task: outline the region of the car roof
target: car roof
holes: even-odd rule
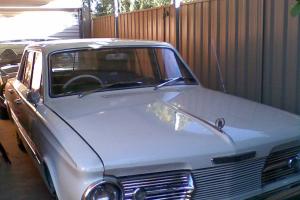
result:
[[[44,37],[42,38],[25,38],[21,39],[7,40],[0,40],[0,44],[23,44],[35,42],[46,41],[48,41],[57,40],[61,38],[49,37]]]
[[[26,47],[28,48],[25,49],[29,49],[36,48],[40,49],[46,53],[51,53],[51,52],[67,50],[73,49],[88,48],[96,49],[104,47],[122,47],[133,46],[131,47],[138,46],[145,46],[149,47],[154,46],[173,47],[169,44],[164,42],[153,41],[143,40],[128,40],[109,38],[95,38],[93,39],[75,39],[57,40],[41,42],[37,42]]]

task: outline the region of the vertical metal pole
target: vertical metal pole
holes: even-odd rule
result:
[[[92,36],[92,30],[91,13],[91,7],[90,0],[86,0],[88,1],[83,2],[82,7],[78,12],[79,17],[78,17],[80,29],[80,38],[88,38]]]
[[[180,34],[180,8],[178,8],[180,7],[176,8],[176,47],[179,52],[180,44],[180,39],[179,41]]]
[[[88,16],[91,20],[91,4],[90,0],[86,1],[88,2]]]
[[[176,20],[175,25],[176,23],[176,47],[179,52],[180,46],[180,6],[181,0],[173,0],[173,5],[175,6],[176,12]]]
[[[115,13],[114,11],[115,17],[115,38],[119,38],[119,33],[118,24],[119,10],[119,0],[114,0],[114,9]]]
[[[92,37],[92,23],[91,8],[91,4],[90,0],[88,0],[88,22],[89,30],[87,35],[89,36],[87,37]]]
[[[115,38],[119,38],[119,34],[118,23],[118,17],[119,16],[115,17]]]

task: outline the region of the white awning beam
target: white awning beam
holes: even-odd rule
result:
[[[82,8],[82,0],[26,0],[28,1],[20,0],[0,0],[0,7],[15,8],[48,8],[46,9],[55,8]]]

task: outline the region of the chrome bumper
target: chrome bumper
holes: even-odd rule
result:
[[[300,199],[300,181],[293,183],[288,185],[262,194],[248,199],[249,200],[263,200],[261,199],[268,200],[285,200],[294,198],[293,199],[293,200]]]

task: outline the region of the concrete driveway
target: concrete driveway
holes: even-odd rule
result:
[[[25,153],[21,152],[18,148],[15,137],[15,128],[13,124],[8,120],[0,120],[0,141],[6,150],[10,159],[12,163],[11,165],[6,164],[0,156],[0,200],[42,200],[50,200],[51,198],[45,185],[37,170],[34,165],[29,156]]]

